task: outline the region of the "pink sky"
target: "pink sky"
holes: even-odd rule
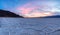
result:
[[[52,12],[42,12],[38,10],[37,11],[33,11],[39,8],[41,8],[42,9],[48,7],[44,4],[43,6],[43,3],[41,7],[38,3],[38,5],[36,4],[37,5],[33,4],[36,2],[33,3],[31,2],[29,3],[28,3],[24,5],[17,8],[20,12],[20,10],[23,11],[18,13],[23,15],[23,17],[40,17],[49,16],[53,15]],[[32,12],[31,13],[31,11],[32,11]]]

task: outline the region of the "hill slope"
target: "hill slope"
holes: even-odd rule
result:
[[[23,18],[23,17],[13,13],[9,11],[4,10],[0,10],[0,17],[19,17]]]

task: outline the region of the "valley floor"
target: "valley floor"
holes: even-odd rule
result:
[[[1,19],[0,17],[0,35],[60,35],[60,18],[6,18],[2,17]]]

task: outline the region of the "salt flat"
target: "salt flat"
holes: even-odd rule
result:
[[[4,17],[0,18],[0,35],[58,35],[56,34],[60,35],[60,18],[9,18]]]

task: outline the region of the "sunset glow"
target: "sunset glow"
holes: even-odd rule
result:
[[[6,0],[1,0],[0,3],[0,9],[7,10],[12,12],[18,15],[25,17],[43,17],[41,16],[45,17],[44,16],[56,15],[60,15],[60,2],[57,0],[8,0],[4,1]],[[57,14],[57,12],[58,12],[58,13]]]
[[[36,17],[40,17],[51,16],[54,14],[50,12],[41,12],[37,13],[39,12],[33,12],[35,13],[27,14],[23,17],[31,17],[29,18]]]
[[[48,4],[43,5],[42,3],[41,5],[38,3],[34,4],[31,2],[32,3],[28,3],[22,6],[17,8],[19,12],[19,15],[22,15],[24,17],[39,17],[52,16],[53,15],[53,11],[51,10],[51,6],[48,6]],[[35,3],[35,2],[34,1],[34,3]],[[21,11],[21,12],[20,13],[20,11]]]

